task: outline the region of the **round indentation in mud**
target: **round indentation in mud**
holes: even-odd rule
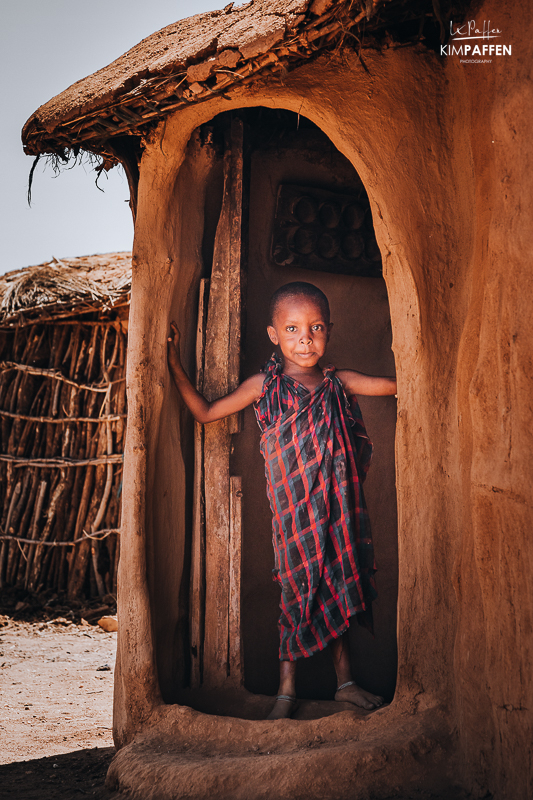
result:
[[[319,213],[319,218],[322,225],[329,229],[337,228],[341,220],[341,207],[335,202],[330,201],[322,204]]]
[[[310,224],[316,220],[318,211],[318,206],[316,201],[312,198],[308,196],[303,196],[295,200],[293,208],[293,214],[300,223],[305,224]]]
[[[293,263],[295,259],[295,254],[289,248],[286,241],[279,240],[273,248],[273,257],[275,262],[280,266],[287,266]]]
[[[342,220],[345,227],[351,230],[358,230],[363,224],[365,216],[365,210],[359,203],[351,203],[345,207],[342,216]]]
[[[359,233],[348,233],[343,237],[341,245],[341,251],[344,257],[351,260],[358,258],[364,252],[364,239]]]
[[[314,252],[317,246],[317,234],[315,230],[309,227],[304,226],[297,228],[291,238],[290,247],[295,251],[301,255],[309,255]]]
[[[317,253],[321,258],[328,259],[332,259],[338,254],[340,247],[340,243],[339,236],[333,231],[324,231],[320,236],[317,243]]]

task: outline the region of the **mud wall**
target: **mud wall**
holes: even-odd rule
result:
[[[527,381],[531,371],[531,196],[526,176],[531,162],[531,24],[526,3],[507,4],[508,12],[495,2],[482,4],[476,17],[500,21],[513,45],[513,57],[485,68],[462,67],[457,59],[440,60],[432,53],[406,48],[365,55],[366,72],[354,55],[339,61],[320,59],[286,77],[283,84],[271,81],[227,100],[218,98],[181,113],[161,127],[143,156],[136,229],[128,384],[130,417],[124,487],[124,540],[120,571],[120,631],[114,728],[119,746],[145,728],[161,703],[155,661],[156,622],[152,621],[149,586],[156,587],[155,565],[165,558],[175,586],[179,587],[186,543],[185,494],[187,446],[180,422],[182,412],[166,371],[164,350],[169,318],[192,331],[190,291],[199,268],[201,187],[186,179],[184,159],[190,135],[200,123],[233,106],[262,105],[292,109],[314,120],[356,168],[369,194],[388,287],[399,390],[396,455],[399,520],[398,681],[394,704],[376,720],[376,730],[431,712],[444,715],[457,736],[458,775],[467,788],[501,798],[526,799],[531,793],[531,765],[524,757],[530,750],[532,721],[531,696],[531,504],[528,499],[531,470],[531,400]],[[178,594],[170,598],[179,638]],[[181,715],[181,729],[186,732],[189,718]]]
[[[528,176],[533,165],[533,144],[530,132],[533,119],[533,93],[530,76],[533,59],[533,33],[529,3],[485,4],[475,17],[497,20],[505,41],[512,44],[512,57],[495,59],[481,71],[464,71],[465,94],[470,99],[465,132],[471,147],[475,181],[473,247],[469,304],[463,327],[457,362],[459,416],[457,437],[461,448],[461,539],[455,554],[453,582],[460,613],[454,651],[454,669],[458,724],[464,768],[476,788],[487,788],[500,798],[533,796],[533,765],[530,754],[533,731],[533,587],[532,578],[533,564],[531,478],[533,471],[531,379],[533,375],[532,329],[528,318],[532,305],[533,282],[530,268],[533,243],[533,200]]]

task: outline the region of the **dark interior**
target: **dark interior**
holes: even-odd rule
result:
[[[394,375],[390,317],[386,285],[381,273],[381,258],[373,233],[372,219],[365,188],[353,167],[316,125],[293,112],[255,108],[235,112],[245,121],[246,169],[249,199],[242,361],[242,379],[259,370],[274,349],[266,336],[269,298],[280,285],[295,280],[307,280],[319,286],[329,298],[334,326],[326,360],[340,368],[353,368],[369,374]],[[392,700],[396,677],[397,531],[394,445],[396,410],[395,398],[362,398],[360,402],[367,429],[374,444],[374,458],[365,486],[376,551],[378,599],[374,605],[375,637],[355,623],[349,631],[355,679],[365,688]],[[243,541],[241,603],[245,685],[249,692],[272,695],[277,691],[279,665],[277,627],[279,590],[272,580],[271,516],[265,489],[264,464],[259,448],[259,430],[252,407],[245,411],[242,432],[234,435],[231,474],[243,476]],[[315,700],[332,699],[335,687],[334,671],[327,651],[299,662],[297,695]],[[209,273],[222,191],[222,155],[209,175],[206,197],[203,254],[206,277]],[[200,129],[200,140],[211,147],[221,141],[228,114],[222,114]]]

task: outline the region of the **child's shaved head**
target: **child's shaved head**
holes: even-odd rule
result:
[[[313,300],[320,308],[324,316],[324,320],[328,325],[330,321],[330,311],[328,299],[324,293],[317,287],[311,283],[300,281],[296,281],[281,286],[272,296],[270,303],[270,324],[273,325],[277,309],[281,302],[289,298],[304,297]]]

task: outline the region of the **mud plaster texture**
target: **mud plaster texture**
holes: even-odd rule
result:
[[[513,45],[513,58],[496,60],[486,69],[408,47],[365,55],[368,73],[352,55],[338,61],[322,57],[288,75],[282,84],[272,80],[180,112],[162,124],[143,156],[135,237],[128,384],[129,421],[124,484],[123,546],[120,573],[118,653],[113,727],[118,751],[107,781],[141,798],[340,798],[387,797],[399,786],[442,786],[453,777],[474,795],[525,800],[532,795],[531,745],[531,598],[531,392],[531,192],[526,177],[532,168],[530,62],[533,37],[527,5],[482,3],[475,16],[497,21]],[[260,105],[299,112],[315,122],[356,169],[369,195],[389,298],[395,360],[399,383],[396,437],[396,482],[399,521],[398,670],[393,704],[367,718],[347,710],[323,719],[268,722],[211,715],[162,702],[155,646],[179,649],[185,615],[178,596],[187,551],[190,427],[167,373],[164,352],[169,319],[176,318],[189,344],[193,341],[197,284],[200,275],[206,179],[210,168],[200,152],[192,160],[187,145],[195,128],[226,109]],[[175,584],[174,625],[159,629],[152,610],[159,582]],[[175,679],[184,671],[177,658]]]

